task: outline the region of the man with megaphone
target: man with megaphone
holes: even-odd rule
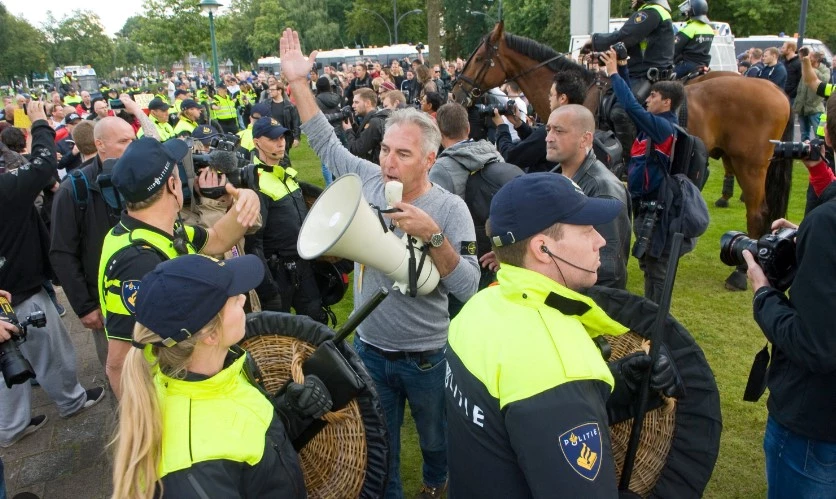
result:
[[[388,118],[380,152],[380,166],[354,156],[341,145],[329,123],[319,110],[307,80],[311,65],[315,62],[316,51],[307,60],[301,52],[298,34],[288,29],[283,34],[280,47],[283,74],[289,82],[310,145],[337,179],[328,189],[334,189],[340,182],[339,176],[352,174],[362,182],[362,194],[368,202],[382,209],[389,205],[398,210],[388,214],[395,236],[406,234],[417,239],[416,246],[426,244],[429,257],[440,275],[440,283],[435,289],[412,293],[392,293],[358,328],[354,344],[375,384],[386,415],[390,446],[389,479],[386,497],[399,498],[403,496],[400,478],[400,428],[403,422],[405,401],[409,401],[418,432],[424,461],[422,497],[440,497],[447,482],[446,427],[444,407],[445,347],[449,325],[448,292],[464,303],[476,292],[480,273],[475,254],[475,229],[468,210],[462,199],[431,183],[428,174],[434,162],[441,137],[437,126],[428,116],[413,109],[397,110]],[[355,264],[354,281],[355,308],[369,299],[379,286],[392,287],[394,280],[375,267],[374,254],[379,245],[368,237],[350,243],[368,257],[364,264]],[[385,190],[401,183],[403,188],[401,201],[386,202]],[[321,225],[333,225],[343,213],[338,211]],[[304,229],[300,236],[300,247],[305,236]]]

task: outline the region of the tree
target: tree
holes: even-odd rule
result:
[[[288,25],[288,19],[287,12],[279,2],[258,2],[257,11],[253,28],[251,32],[246,36],[247,43],[254,54],[258,57],[277,54],[278,48],[279,30]]]
[[[216,34],[219,51],[229,57],[233,62],[248,66],[258,58],[247,41],[247,36],[254,31],[255,19],[258,8],[254,0],[233,0],[227,13],[216,18]]]
[[[351,10],[347,12],[347,31],[350,38],[349,45],[353,40],[356,44],[381,46],[390,44],[389,34],[393,27],[394,16],[393,1],[355,0]],[[420,14],[413,14],[403,17],[398,27],[398,39],[400,43],[414,43],[427,40],[427,8],[422,0],[398,0],[397,4],[398,16],[415,9],[421,9],[425,11]]]
[[[21,78],[25,76],[30,76],[32,72],[49,72],[48,50],[46,39],[43,33],[24,20],[8,13],[4,6],[0,3],[0,75],[4,80],[14,77]]]
[[[74,10],[71,15],[63,17],[60,21],[56,20],[50,11],[47,11],[46,20],[42,25],[49,44],[49,52],[54,64],[59,66],[72,65],[92,65],[100,74],[109,73],[113,68],[113,43],[105,33],[100,18],[94,12],[85,10]]]
[[[210,39],[208,31],[208,20],[202,15],[198,0],[145,0],[144,6],[145,10],[138,23],[139,27],[131,32],[131,39],[144,46],[146,55],[158,67],[170,64],[187,58],[189,54],[205,54],[210,52]]]

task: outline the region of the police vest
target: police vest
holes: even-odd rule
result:
[[[228,96],[226,98],[219,95],[214,95],[214,104],[219,108],[211,110],[213,117],[218,120],[228,120],[237,118],[237,114],[235,108],[234,100]]]
[[[203,103],[208,101],[208,93],[205,89],[201,88],[203,89],[198,89],[195,94],[198,103]]]
[[[644,4],[638,11],[649,9],[654,10],[658,12],[661,18],[661,22],[670,21],[671,17],[670,13],[664,8],[658,5],[654,4]],[[640,46],[643,53],[647,48],[649,40],[645,39],[640,42]]]
[[[159,98],[161,100],[165,103],[168,104],[168,99],[167,95],[158,93],[154,95],[155,98]]]
[[[289,194],[300,189],[299,184],[294,180],[298,172],[291,167],[284,168],[277,165],[272,167],[272,171],[268,171],[262,168],[257,168],[259,191],[266,195],[274,201],[278,201]],[[265,165],[257,156],[254,159],[254,165]]]
[[[218,460],[227,460],[252,466],[261,461],[265,451],[265,437],[274,415],[274,408],[264,395],[248,381],[243,369],[246,356],[241,356],[228,367],[210,378],[200,381],[186,381],[168,377],[159,371],[155,375],[154,380],[162,411],[162,434],[161,457],[157,472],[161,478],[171,473],[188,468],[197,463]]]
[[[82,102],[82,98],[78,95],[73,96],[69,95],[68,95],[64,97],[63,102],[66,105],[70,105],[75,106],[81,103]]]
[[[614,380],[608,366],[591,337],[606,334],[621,335],[629,329],[612,319],[590,298],[562,286],[551,279],[529,270],[503,263],[499,276],[499,285],[486,288],[475,295],[450,324],[449,344],[469,372],[481,382],[492,397],[498,400],[500,409],[511,403],[529,398],[564,383],[580,380],[599,380],[613,387]],[[510,330],[521,332],[520,339],[510,351],[506,341],[491,341],[491,336],[506,336]],[[577,310],[577,315],[569,315],[549,303],[572,303]],[[478,335],[467,332],[480,331]]]
[[[237,133],[240,138],[240,147],[241,147],[249,151],[251,151],[255,149],[253,138],[253,124],[250,124],[247,128]]]
[[[257,95],[253,92],[239,92],[236,96],[236,100],[240,106],[245,106],[249,104],[253,104],[257,103]]]
[[[692,62],[705,65],[709,64],[711,58],[710,51],[714,36],[713,28],[709,25],[697,20],[692,19],[680,30],[677,36],[682,35],[689,39],[685,44],[679,56],[686,61]]]
[[[190,135],[193,131],[198,125],[196,122],[192,121],[185,116],[181,116],[179,120],[173,130],[174,136],[179,136],[182,134]]]
[[[137,283],[127,282],[123,283],[117,279],[112,279],[107,275],[120,252],[131,246],[146,246],[155,249],[164,260],[175,258],[178,254],[173,245],[173,241],[164,235],[144,228],[139,228],[128,231],[121,222],[108,233],[104,240],[98,274],[100,305],[105,318],[112,313],[123,315],[132,315],[131,309],[134,309],[136,295],[135,290],[130,288]],[[194,239],[194,228],[190,226],[184,226],[189,242]],[[188,254],[196,253],[192,244],[187,244]],[[115,230],[121,228],[125,233],[116,234]]]
[[[818,126],[816,130],[816,135],[821,138],[824,138],[826,123],[827,116],[826,113],[822,113],[820,117]]]
[[[172,107],[173,111],[169,114],[179,114],[181,111],[182,100],[178,99],[175,99],[173,104]]]
[[[148,116],[154,124],[160,136],[160,142],[164,142],[172,138],[176,137],[175,131],[169,123],[165,122],[161,122],[157,120],[154,116]],[[141,127],[137,132],[135,137],[140,138],[144,135],[144,130]]]

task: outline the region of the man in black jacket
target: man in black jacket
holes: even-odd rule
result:
[[[113,187],[99,185],[105,160],[118,159],[134,138],[133,128],[121,118],[107,117],[96,124],[94,131],[92,122],[81,123],[81,133],[76,142],[82,154],[81,178],[67,177],[55,195],[52,208],[52,215],[50,259],[62,284],[72,307],[84,326],[91,329],[99,360],[104,367],[107,357],[107,339],[104,333],[103,315],[100,307],[98,289],[98,268],[104,239],[108,231],[118,223],[121,210]],[[105,194],[114,205],[110,207]],[[92,154],[88,149],[92,144]]]
[[[783,57],[787,75],[784,90],[792,103],[796,97],[798,86],[801,80],[801,61],[797,53],[797,47],[795,42],[791,41],[787,41],[782,46],[780,50],[782,57]]]
[[[367,70],[366,66],[362,62],[354,65],[354,77],[349,84],[345,91],[344,98],[350,105],[353,101],[355,91],[361,88],[372,88],[372,79]]]
[[[772,357],[767,378],[770,392],[767,404],[769,414],[764,440],[768,494],[769,498],[792,497],[833,497],[836,470],[832,464],[836,451],[836,428],[832,423],[836,411],[836,335],[832,315],[836,302],[832,284],[836,274],[836,254],[832,237],[836,226],[836,179],[824,161],[804,161],[810,172],[810,183],[822,204],[811,210],[798,227],[795,250],[797,270],[788,298],[780,291],[772,287],[761,268],[748,251],[743,252],[754,294],[753,306],[755,319],[772,347]],[[836,136],[836,123],[828,122],[825,131],[826,143],[831,146],[831,137]],[[773,229],[796,226],[781,218],[772,224]]]
[[[361,128],[356,129],[349,123],[344,121],[342,126],[345,132],[347,147],[353,155],[379,164],[380,146],[385,129],[385,123],[391,111],[387,109],[376,110],[377,97],[372,89],[362,87],[355,92],[352,106],[356,116],[363,118]]]
[[[45,313],[47,324],[43,327],[29,326],[27,340],[19,346],[22,355],[31,363],[41,387],[56,404],[59,415],[67,417],[95,404],[104,397],[104,389],[100,387],[85,390],[79,383],[75,365],[75,351],[65,327],[42,284],[52,274],[47,255],[49,243],[45,228],[34,206],[36,197],[56,173],[55,133],[46,120],[43,102],[33,101],[27,105],[28,116],[34,122],[31,129],[32,143],[31,162],[11,171],[0,173],[0,211],[3,215],[3,222],[0,226],[0,255],[7,261],[0,269],[0,288],[9,292],[12,297],[11,303],[20,320],[39,309]],[[29,383],[16,384],[10,388],[0,382],[0,447],[9,447],[22,438],[40,429],[47,421],[46,415],[30,416],[32,389]]]
[[[268,89],[271,98],[267,103],[270,107],[270,115],[282,126],[290,131],[292,135],[292,140],[287,145],[287,152],[293,147],[298,146],[301,132],[299,116],[295,106],[288,100],[284,99],[285,84],[280,82],[271,83]]]

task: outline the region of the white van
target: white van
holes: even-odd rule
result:
[[[732,71],[737,72],[737,62],[735,48],[735,40],[730,27],[728,23],[711,21],[711,25],[715,33],[711,49],[711,56],[710,69],[716,71]],[[590,39],[590,35],[576,35],[571,37],[570,44],[570,51],[573,57],[577,60],[581,48]],[[628,18],[611,18],[609,24],[610,32],[618,31]],[[681,29],[685,24],[685,22],[675,22],[676,29]]]

